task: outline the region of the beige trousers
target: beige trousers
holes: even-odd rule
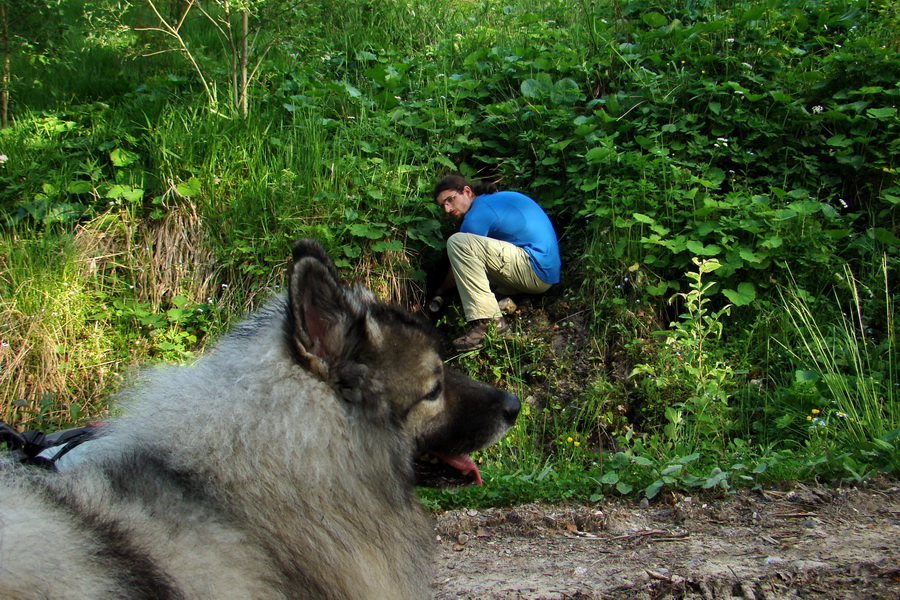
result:
[[[467,321],[499,317],[502,313],[491,287],[501,294],[523,293],[538,294],[546,292],[551,286],[540,279],[531,267],[530,260],[525,250],[510,243],[469,233],[455,233],[448,239],[447,248],[448,256]]]

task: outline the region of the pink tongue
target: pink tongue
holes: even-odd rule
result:
[[[483,482],[477,467],[468,455],[448,455],[432,452],[431,454],[453,467],[462,472],[469,471],[473,474],[475,485],[482,486]]]

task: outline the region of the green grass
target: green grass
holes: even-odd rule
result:
[[[433,181],[451,169],[525,191],[542,203],[557,225],[565,256],[564,282],[541,307],[546,323],[521,326],[519,336],[452,362],[474,376],[510,389],[526,400],[526,411],[508,438],[481,454],[487,487],[446,493],[422,492],[432,506],[598,498],[612,493],[657,496],[675,488],[716,492],[788,479],[860,480],[877,471],[896,473],[899,465],[895,272],[900,251],[897,232],[900,70],[897,8],[889,3],[850,0],[682,3],[441,0],[437,2],[319,1],[297,6],[292,18],[252,20],[265,41],[276,40],[252,83],[249,115],[244,117],[227,102],[231,56],[205,18],[190,19],[183,36],[218,100],[212,105],[189,62],[148,30],[144,4],[118,15],[111,4],[78,2],[16,22],[10,124],[0,135],[0,296],[0,412],[6,421],[52,429],[107,411],[106,396],[135,365],[158,360],[188,360],[232,321],[278,287],[292,239],[311,235],[324,243],[348,279],[360,279],[384,299],[412,306],[424,300],[425,272],[441,257],[447,228],[427,198]],[[450,336],[458,324],[451,318],[439,326]],[[554,334],[566,341],[553,351]]]
[[[797,339],[797,346],[785,349],[796,362],[795,383],[810,389],[808,411],[801,423],[810,429],[810,446],[828,454],[847,453],[858,458],[883,456],[896,462],[895,442],[900,436],[900,406],[897,401],[897,374],[893,303],[889,290],[887,261],[884,257],[884,312],[881,319],[871,319],[860,296],[860,284],[848,266],[844,268],[842,284],[851,292],[851,301],[837,322],[821,323],[816,314],[815,302],[804,290],[793,288],[788,291],[785,302]],[[883,339],[874,338],[870,323],[882,322],[889,332]]]

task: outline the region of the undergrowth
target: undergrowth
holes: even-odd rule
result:
[[[523,415],[507,439],[481,454],[486,488],[422,494],[433,505],[579,499],[703,489],[716,493],[789,479],[855,481],[900,468],[894,275],[900,249],[897,232],[900,72],[897,6],[880,0],[721,2],[515,0],[504,4],[476,1],[319,0],[286,7],[278,0],[251,3],[250,25],[257,34],[246,108],[235,102],[233,55],[206,18],[185,19],[178,48],[146,26],[157,21],[145,2],[76,1],[62,4],[40,0],[10,7],[9,121],[0,138],[0,415],[22,427],[59,428],[104,415],[108,395],[136,365],[157,360],[189,360],[230,323],[280,288],[291,240],[308,235],[322,241],[348,279],[361,279],[385,300],[420,307],[449,230],[427,198],[434,179],[452,170],[526,192],[544,205],[558,229],[565,258],[564,282],[517,322],[515,339],[496,340],[479,354],[451,358],[465,372],[515,391],[523,401]],[[205,3],[214,20],[233,15],[227,2]],[[438,325],[450,337],[462,323],[453,315]]]

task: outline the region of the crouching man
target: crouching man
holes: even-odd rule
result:
[[[446,244],[451,270],[435,294],[440,296],[457,286],[469,330],[453,342],[454,350],[463,351],[482,347],[485,335],[493,323],[499,333],[508,327],[494,291],[503,296],[517,293],[542,294],[559,281],[561,262],[556,234],[547,215],[535,201],[523,194],[511,191],[499,191],[494,183],[471,184],[462,176],[450,175],[437,182],[432,193],[433,199],[446,215],[460,222],[459,232],[450,236]]]

